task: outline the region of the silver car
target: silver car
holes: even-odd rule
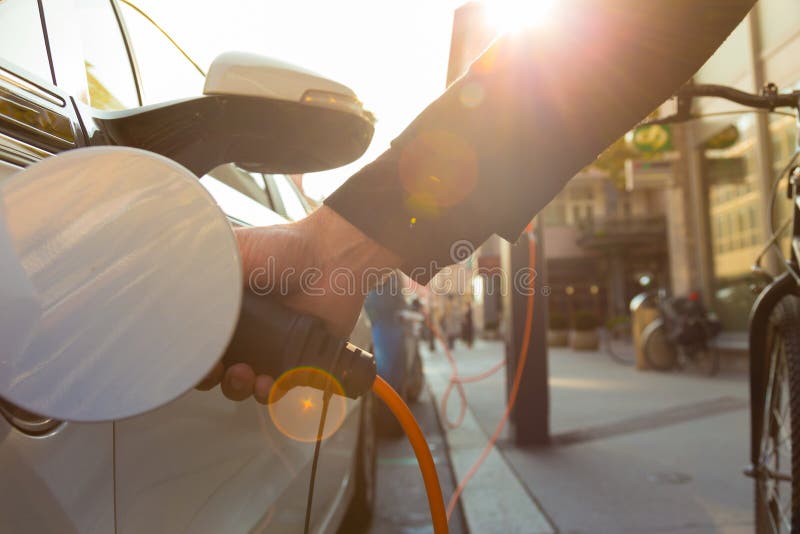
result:
[[[235,404],[217,392],[190,391],[171,403],[147,414],[109,423],[80,424],[50,420],[25,411],[0,398],[0,532],[298,532],[302,530],[314,443],[293,440],[274,423],[267,408],[251,400]],[[140,114],[163,103],[202,94],[204,77],[160,30],[134,8],[114,0],[0,0],[0,181],[48,155],[91,144],[124,144],[126,138],[106,128],[114,118]],[[358,401],[348,401],[341,427],[322,444],[311,525],[314,532],[349,531],[369,521],[374,495],[375,443],[371,395]],[[198,163],[202,182],[236,225],[267,225],[302,216],[306,203],[287,176],[252,164],[245,169],[229,164],[207,169]],[[351,337],[355,343],[369,348],[369,330],[362,316]]]

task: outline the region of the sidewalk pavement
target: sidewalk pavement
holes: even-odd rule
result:
[[[535,448],[516,448],[507,427],[497,446],[463,494],[462,503],[468,526],[475,533],[504,532],[682,532],[752,532],[752,482],[740,473],[748,458],[749,429],[747,376],[738,364],[710,378],[687,371],[669,373],[639,372],[615,363],[602,352],[582,352],[550,348],[551,446]],[[445,432],[456,476],[461,479],[477,457],[504,411],[506,395],[505,372],[501,371],[484,381],[464,386],[470,406],[463,427]],[[462,376],[477,374],[504,357],[501,342],[479,341],[472,350],[460,344],[454,352]],[[440,348],[436,354],[425,353],[426,376],[437,399],[441,396],[451,371]],[[452,419],[456,417],[459,408],[456,394],[448,407]]]

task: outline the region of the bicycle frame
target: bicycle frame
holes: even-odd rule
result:
[[[758,296],[751,310],[749,321],[749,349],[751,422],[754,426],[760,419],[760,400],[764,398],[768,371],[766,348],[771,314],[780,301],[788,295],[800,295],[800,204],[800,173],[796,173],[790,168],[788,192],[793,202],[793,215],[790,259],[787,263],[787,270],[772,281]],[[760,95],[751,94],[728,87],[717,85],[700,85],[688,84],[677,92],[677,112],[673,115],[665,118],[648,121],[643,124],[663,124],[686,121],[692,119],[691,108],[692,99],[696,97],[717,97],[729,100],[745,106],[773,111],[776,107],[792,107],[798,115],[798,144],[795,153],[800,155],[800,91],[780,94],[774,84],[768,84]],[[751,462],[755,468],[759,461],[759,439],[762,429],[758,427],[757,431],[751,432]],[[800,166],[800,161],[794,165]]]
[[[798,192],[800,185],[796,180],[794,173],[790,172],[788,188],[793,197],[793,216],[790,258],[786,271],[774,279],[758,296],[751,310],[749,322],[749,346],[750,396],[751,424],[755,425],[760,419],[759,411],[761,406],[758,400],[764,398],[768,376],[766,347],[768,342],[769,322],[773,310],[784,297],[791,295],[800,296],[800,285],[798,281],[798,258],[800,258],[800,196]],[[759,461],[760,437],[763,428],[758,428],[751,435],[751,461],[754,468]],[[798,143],[800,143],[800,113],[798,119]],[[795,151],[800,154],[800,144]],[[800,107],[796,102],[794,108]]]

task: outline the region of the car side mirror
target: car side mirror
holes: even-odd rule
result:
[[[138,415],[168,403],[196,385],[222,356],[237,323],[242,293],[241,261],[229,221],[192,173],[174,162],[148,152],[119,146],[76,149],[45,159],[0,182],[0,397],[30,412],[55,419],[82,422],[108,421]]]
[[[196,97],[128,110],[108,112],[94,110],[94,122],[110,144],[136,147],[161,154],[180,163],[199,176],[224,163],[236,163],[247,169],[259,172],[293,174],[327,170],[352,162],[365,152],[372,138],[374,117],[365,110],[353,91],[342,85],[300,68],[257,55],[230,51],[216,58],[209,69],[203,95]]]

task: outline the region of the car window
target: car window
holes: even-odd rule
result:
[[[5,0],[0,2],[0,56],[5,61],[11,63],[13,67],[18,67],[48,82],[53,83],[38,6],[37,2],[30,0]]]
[[[266,226],[285,223],[286,219],[234,188],[212,176],[206,175],[200,179],[200,182],[212,196],[225,214],[236,223],[246,226]]]
[[[232,164],[224,164],[215,168],[208,174],[225,184],[264,206],[268,208],[272,208],[272,204],[267,194],[256,181],[253,175],[239,168]]]
[[[120,7],[132,46],[143,88],[143,101],[145,105],[201,95],[205,78],[167,37],[151,22],[140,13],[122,1]]]
[[[279,212],[282,211],[275,201],[276,192],[273,187],[268,186],[266,175],[256,172],[248,172],[254,182],[264,194],[268,207],[274,211]]]
[[[45,16],[57,86],[81,102],[97,109],[112,110],[132,108],[140,104],[132,67],[118,19],[111,0],[41,0]]]
[[[287,217],[294,221],[304,218],[308,213],[308,209],[304,201],[301,199],[300,194],[288,176],[284,175],[273,175],[274,180]]]
[[[138,96],[130,62],[117,18],[110,0],[75,0],[75,6],[78,11],[81,27],[78,31],[81,39],[86,83],[83,93],[74,94],[75,97],[97,109],[112,110],[129,108],[138,106]]]

